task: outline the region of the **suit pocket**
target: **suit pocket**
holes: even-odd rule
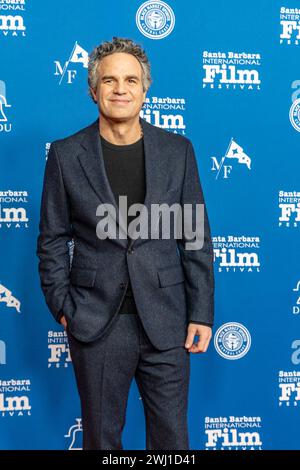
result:
[[[163,268],[158,269],[159,286],[161,287],[165,287],[177,284],[184,282],[185,279],[183,271],[181,265],[174,265],[176,266],[171,266]]]
[[[162,193],[160,198],[160,202],[161,204],[166,203],[173,203],[176,201],[178,201],[179,203],[181,193],[179,189],[175,188],[172,188]]]
[[[70,274],[70,283],[78,286],[89,287],[93,287],[95,283],[96,273],[97,273],[97,269],[91,269],[75,267],[72,267]]]

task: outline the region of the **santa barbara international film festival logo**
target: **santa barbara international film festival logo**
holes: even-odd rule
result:
[[[166,3],[162,1],[146,1],[141,5],[137,11],[136,16],[136,23],[139,30],[142,34],[151,39],[162,39],[169,35],[174,28],[175,24],[175,16],[173,11],[171,7]]]
[[[294,288],[293,287],[293,292],[295,292],[295,294],[293,294],[293,301],[292,312],[294,315],[298,315],[300,312],[300,279],[299,279],[296,284]]]
[[[234,168],[236,172],[239,164],[241,171],[246,172],[251,169],[251,159],[244,151],[243,147],[238,144],[232,137],[230,141],[224,156],[219,157],[213,156],[211,157],[212,163],[211,171],[215,173],[215,178],[216,180],[220,177],[224,179],[230,178]]]
[[[239,273],[260,272],[260,266],[261,266],[259,257],[260,247],[260,236],[249,236],[243,235],[239,236],[233,235],[227,235],[225,236],[219,235],[212,237],[212,241],[214,250],[214,255],[215,267],[218,272],[235,272]]]
[[[28,191],[23,191],[5,190],[0,192],[0,228],[13,229],[29,228],[28,224],[29,220],[25,206],[28,202]]]
[[[278,404],[281,407],[297,407],[299,403],[300,399],[300,370],[290,370],[288,371],[284,370],[280,370],[278,374],[279,397]]]
[[[182,134],[180,135],[185,135],[186,131],[186,126],[184,120],[184,113],[186,109],[186,102],[185,98],[157,97],[153,96],[151,97],[146,97],[143,107],[140,113],[140,116],[149,123],[156,126],[172,132]]]
[[[292,8],[280,7],[280,23],[281,27],[280,40],[280,44],[298,45],[300,41],[300,8]]]
[[[54,60],[55,67],[55,71],[54,75],[59,77],[59,84],[60,86],[65,77],[65,83],[72,84],[75,79],[77,74],[77,69],[71,66],[74,64],[81,64],[83,68],[88,68],[88,52],[79,45],[76,41],[70,54],[68,59],[62,64],[59,60]]]
[[[278,403],[280,407],[286,406],[287,407],[297,407],[300,400],[300,370],[280,370],[278,375],[279,395],[279,399]],[[292,365],[299,366],[300,362],[300,339],[294,339],[291,344],[291,355],[290,357]]]
[[[23,416],[27,416],[31,415],[30,395],[31,391],[31,379],[14,379],[4,380],[0,379],[0,416],[3,417]]]
[[[296,131],[300,132],[300,80],[296,80],[292,82],[292,86],[291,86],[294,91],[293,92],[291,98],[292,103],[289,112],[289,118],[291,123],[293,127]]]
[[[239,417],[233,416],[225,416],[223,417],[205,417],[205,422],[204,426],[207,439],[205,445],[206,450],[262,450],[261,430],[262,426],[262,418],[259,416],[243,416]]]
[[[71,362],[71,359],[67,335],[65,331],[56,331],[48,330],[48,348],[49,352],[48,361],[48,368],[67,368]]]
[[[222,90],[226,89],[253,90],[260,90],[260,86],[261,82],[259,73],[259,69],[261,65],[261,54],[257,53],[247,53],[243,52],[239,53],[235,52],[217,52],[203,51],[202,56],[203,69],[204,73],[203,80],[203,88],[208,89]]]
[[[25,11],[25,0],[0,0],[0,30],[4,36],[26,36],[26,28],[24,24],[24,18],[18,13],[21,11]],[[17,14],[13,14],[15,11]]]
[[[9,121],[9,113],[11,106],[8,101],[7,99],[6,92],[6,85],[4,81],[0,80],[0,132],[11,132],[12,128],[12,124]]]
[[[280,190],[278,198],[279,214],[279,227],[283,227],[294,228],[298,227],[300,220],[300,191],[288,191]]]
[[[239,323],[235,322],[229,322],[220,326],[216,332],[214,338],[214,345],[217,352],[222,358],[230,360],[235,360],[240,359],[245,356],[248,352],[251,346],[251,337],[249,332],[247,328],[243,325]]]

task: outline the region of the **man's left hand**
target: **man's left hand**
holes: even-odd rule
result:
[[[186,340],[185,345],[189,352],[194,353],[201,353],[206,352],[210,342],[212,335],[212,331],[211,327],[199,324],[190,323],[188,326],[188,332]],[[196,343],[194,343],[194,339],[195,335],[199,335],[199,341]]]

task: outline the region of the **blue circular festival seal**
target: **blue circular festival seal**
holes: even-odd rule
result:
[[[228,322],[230,323],[223,324],[217,331],[214,338],[214,344],[217,351],[222,357],[226,359],[233,360],[239,359],[247,354],[250,348],[251,344],[251,337],[249,331],[242,324],[234,322]]]
[[[300,98],[293,101],[292,105],[290,109],[289,116],[291,123],[295,129],[299,132],[300,132]]]
[[[175,16],[173,11],[171,7],[162,1],[158,1],[154,2],[148,1],[142,4],[139,8],[136,14],[136,22],[137,26],[142,34],[149,38],[154,39],[162,39],[171,33],[174,27],[175,23]]]

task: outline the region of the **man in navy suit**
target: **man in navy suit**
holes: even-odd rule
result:
[[[143,403],[146,421],[146,449],[189,449],[187,413],[190,366],[190,353],[206,352],[212,335],[214,294],[213,253],[209,225],[193,147],[189,139],[154,126],[139,117],[151,81],[149,60],[141,47],[128,39],[114,38],[95,48],[89,58],[89,91],[99,110],[99,119],[72,136],[52,142],[46,166],[41,206],[40,230],[37,247],[41,284],[48,307],[56,320],[66,328],[81,403],[84,449],[122,449],[121,435],[125,422],[127,400],[131,382],[135,378]],[[156,214],[153,232],[145,230],[151,209],[155,206],[189,208],[189,216],[197,217],[197,211],[202,213],[202,225],[194,237],[202,243],[193,245],[185,230],[165,238],[162,226],[163,212]],[[172,229],[179,226],[185,228],[185,216],[170,223]],[[125,197],[129,209],[127,214],[122,203]],[[69,243],[72,239],[73,251],[70,258]],[[200,341],[194,343],[196,334]]]

